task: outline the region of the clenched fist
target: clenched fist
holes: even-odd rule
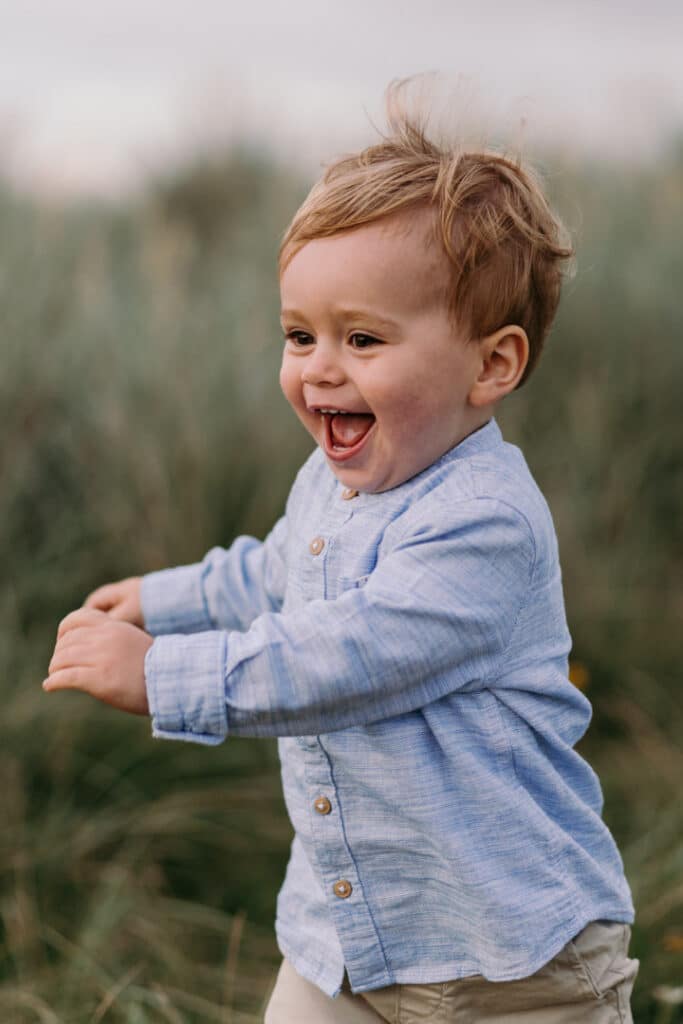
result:
[[[59,625],[55,648],[43,686],[47,692],[63,689],[75,689],[83,691],[112,706],[136,714],[149,714],[144,672],[145,653],[153,643],[153,637],[129,622],[117,621],[109,614],[93,608],[80,608],[67,615]]]

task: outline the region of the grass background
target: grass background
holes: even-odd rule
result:
[[[257,1022],[279,959],[272,935],[274,904],[292,838],[280,794],[276,749],[271,742],[235,740],[213,749],[151,741],[148,722],[114,713],[75,693],[48,698],[40,690],[60,619],[101,582],[195,560],[244,531],[263,537],[281,510],[293,475],[311,446],[277,389],[280,342],[275,256],[279,236],[308,185],[256,153],[239,149],[198,158],[118,205],[41,203],[0,188],[0,354],[0,552],[4,569],[0,621],[0,680],[3,714],[0,775],[0,1021],[69,1023]],[[621,848],[638,911],[631,950],[642,962],[633,1002],[637,1024],[671,1024],[683,1020],[683,833],[680,669],[683,580],[682,306],[683,144],[672,144],[665,160],[641,170],[571,163],[550,154],[541,160],[551,194],[575,235],[578,273],[568,283],[546,354],[528,385],[507,400],[497,417],[507,439],[521,445],[554,513],[560,544],[576,675],[594,705],[594,721],[580,748],[603,780],[606,818]]]

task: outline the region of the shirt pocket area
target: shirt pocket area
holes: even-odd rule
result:
[[[338,578],[337,583],[338,594],[342,593],[348,590],[352,590],[361,588],[365,585],[371,575],[368,573],[363,575],[355,577],[342,576]]]
[[[369,578],[369,573],[359,575],[352,575],[337,576],[327,581],[326,596],[328,600],[333,600],[339,598],[346,593],[356,591],[363,588]]]

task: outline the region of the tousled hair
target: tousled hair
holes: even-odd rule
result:
[[[469,148],[459,143],[437,141],[428,136],[424,113],[408,111],[402,98],[410,79],[391,82],[386,95],[389,130],[378,143],[330,164],[296,213],[283,238],[279,253],[280,273],[306,242],[366,225],[402,211],[425,208],[432,213],[435,241],[448,259],[444,299],[454,320],[469,340],[476,341],[509,324],[523,327],[529,340],[529,360],[518,386],[525,382],[538,360],[559,303],[562,280],[573,252],[565,227],[547,203],[538,174],[530,167],[491,148]]]

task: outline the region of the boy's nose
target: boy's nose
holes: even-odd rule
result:
[[[345,377],[343,368],[335,355],[323,346],[317,345],[313,351],[306,357],[301,376],[302,383],[312,385],[338,385],[344,382]]]

